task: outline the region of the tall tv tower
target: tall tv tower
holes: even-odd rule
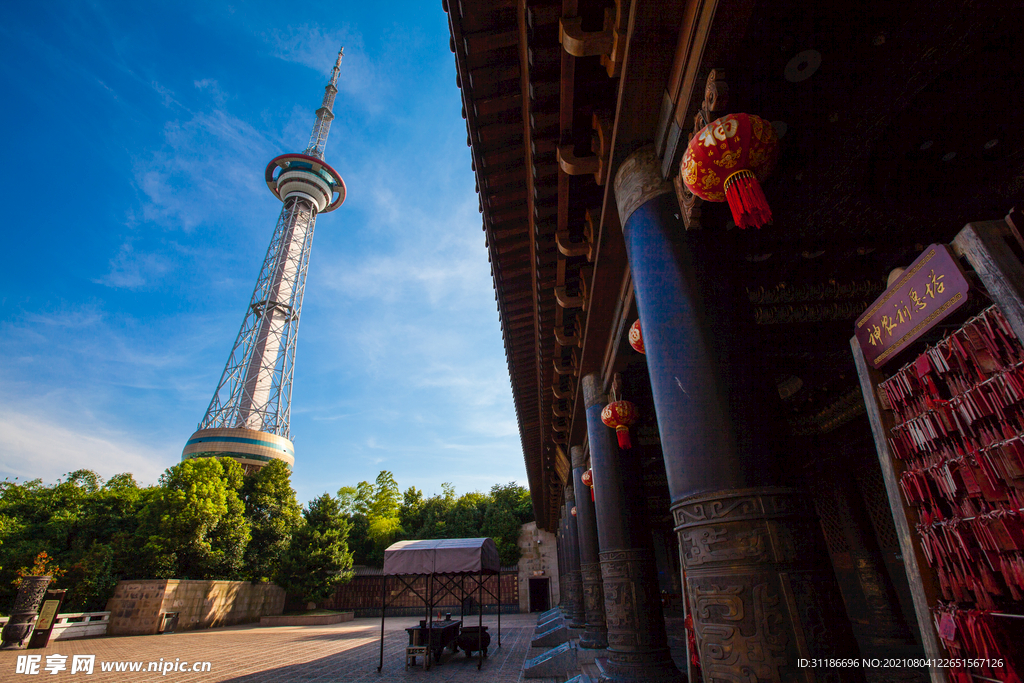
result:
[[[338,55],[305,152],[280,155],[269,162],[264,175],[269,188],[283,204],[279,218],[236,341],[205,416],[183,450],[182,460],[197,457],[233,457],[249,472],[257,470],[276,458],[294,465],[294,448],[290,436],[290,405],[297,336],[302,299],[316,215],[337,209],[347,197],[344,179],[322,159],[331,123],[343,48]]]

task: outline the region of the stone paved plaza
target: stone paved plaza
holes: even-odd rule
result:
[[[44,649],[16,652],[0,651],[0,681],[52,680],[119,681],[182,681],[258,683],[301,681],[392,681],[510,683],[521,680],[523,660],[540,652],[531,650],[530,643],[537,621],[537,614],[502,615],[502,648],[497,648],[497,616],[484,616],[484,622],[492,636],[490,653],[479,672],[476,658],[467,658],[463,653],[445,654],[441,663],[426,671],[421,666],[405,668],[404,653],[408,640],[404,628],[418,624],[418,618],[398,617],[386,619],[384,669],[377,673],[380,620],[366,618],[329,626],[281,627],[266,628],[250,625],[150,636],[119,637],[56,641]],[[165,661],[211,662],[210,672],[146,672],[149,662]],[[42,654],[38,675],[16,675],[18,654]],[[71,673],[73,655],[95,655],[94,674]],[[142,662],[142,672],[101,672],[101,662]],[[66,670],[51,673],[45,669],[47,655],[67,655]],[[555,683],[558,679],[529,679],[538,683]],[[476,625],[476,617],[466,623]]]

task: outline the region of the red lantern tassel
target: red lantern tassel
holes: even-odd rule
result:
[[[629,428],[625,426],[620,426],[616,428],[618,444],[621,449],[631,449],[632,446],[629,434]]]
[[[772,219],[771,210],[754,174],[747,169],[736,173],[727,178],[725,185],[726,199],[732,211],[734,222],[742,229],[749,227],[759,228],[770,223]]]

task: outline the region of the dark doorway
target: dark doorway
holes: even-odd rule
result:
[[[549,578],[531,578],[529,581],[530,612],[542,612],[546,611],[550,608],[549,589]]]

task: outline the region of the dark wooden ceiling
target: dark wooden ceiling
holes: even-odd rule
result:
[[[927,243],[949,241],[966,221],[1001,217],[1024,191],[1024,13],[1018,3],[753,0],[651,3],[574,0],[446,0],[449,22],[491,265],[528,475],[539,526],[551,528],[559,512],[567,446],[585,438],[578,378],[587,372],[605,371],[621,346],[622,321],[629,316],[633,298],[608,178],[629,152],[655,140],[667,96],[676,88],[675,120],[690,122],[703,95],[703,82],[712,68],[724,69],[730,92],[728,110],[755,113],[784,127],[779,165],[764,187],[776,221],[761,231],[732,231],[736,262],[721,264],[724,276],[735,278],[749,291],[766,355],[774,354],[779,380],[798,375],[804,386],[787,404],[798,421],[830,406],[855,387],[848,347],[854,317],[879,293],[891,268],[909,263]],[[600,56],[572,57],[559,43],[559,19],[580,17],[582,31],[601,31],[608,9],[621,37],[620,76],[610,77]],[[724,205],[704,205],[702,229],[730,231],[730,217]]]

